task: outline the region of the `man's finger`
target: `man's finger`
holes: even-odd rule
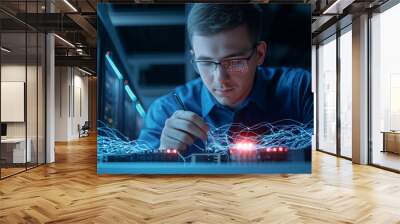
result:
[[[181,150],[186,150],[187,146],[186,144],[182,143],[179,141],[175,139],[168,137],[170,136],[162,135],[160,143],[160,149],[171,149],[169,148]]]
[[[182,131],[194,136],[194,137],[199,138],[204,140],[207,139],[207,132],[206,132],[198,127],[194,122],[185,120],[183,119],[174,119],[169,121],[168,124],[171,129],[172,128]]]
[[[166,137],[168,137],[177,141],[178,141],[183,144],[187,145],[191,145],[194,141],[193,137],[189,134],[185,132],[172,128],[168,128],[165,132]]]
[[[194,122],[199,128],[203,130],[203,132],[207,133],[209,129],[208,126],[200,116],[193,112],[189,111],[185,111],[179,110],[181,111],[178,111],[174,114],[176,118],[183,119],[185,120]]]

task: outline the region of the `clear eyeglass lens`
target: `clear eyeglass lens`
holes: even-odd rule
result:
[[[225,65],[223,65],[225,70],[228,72],[233,73],[241,73],[246,72],[248,68],[247,64],[245,60],[228,60],[230,61],[226,61]]]
[[[230,73],[243,73],[247,71],[248,70],[248,66],[245,60],[225,60],[227,61],[222,61],[220,66],[226,71]],[[211,73],[215,72],[217,68],[217,64],[212,62],[195,62],[195,69],[199,72]]]
[[[199,71],[210,72],[214,71],[216,66],[216,64],[211,62],[196,62],[196,65]]]

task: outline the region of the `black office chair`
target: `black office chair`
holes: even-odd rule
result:
[[[80,127],[80,125],[78,124],[79,138],[84,137],[90,136],[89,135],[89,130],[90,128],[89,121],[85,121],[84,125]]]

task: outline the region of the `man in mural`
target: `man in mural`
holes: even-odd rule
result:
[[[187,29],[192,49],[192,64],[200,77],[177,88],[174,93],[169,94],[158,99],[150,106],[139,139],[147,141],[152,147],[162,149],[171,148],[178,149],[186,154],[198,151],[197,146],[202,146],[210,129],[233,123],[242,123],[247,126],[251,126],[260,122],[272,122],[284,119],[290,119],[303,123],[312,123],[313,115],[313,96],[311,92],[311,78],[310,73],[301,69],[285,68],[269,68],[261,67],[266,56],[267,48],[266,42],[260,40],[261,28],[261,9],[254,5],[195,4],[189,14],[187,22]],[[178,95],[184,105],[178,103],[174,94]]]

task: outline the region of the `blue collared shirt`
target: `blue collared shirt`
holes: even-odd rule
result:
[[[312,123],[313,119],[313,95],[311,91],[311,75],[307,70],[283,67],[277,68],[270,68],[258,67],[252,91],[244,102],[235,110],[220,104],[217,101],[208,90],[200,78],[196,79],[176,88],[175,92],[182,100],[187,110],[191,111],[201,116],[210,127],[220,127],[227,124],[236,123],[242,123],[248,127],[263,122],[273,122],[288,119],[303,123]],[[139,136],[139,140],[145,140],[151,148],[157,149],[160,144],[160,136],[166,120],[177,110],[183,109],[176,103],[172,92],[155,100],[151,105],[147,112],[145,119],[144,126]],[[196,147],[190,146],[186,152],[188,154],[199,151]],[[199,139],[194,142],[199,146],[204,147],[203,142]]]

